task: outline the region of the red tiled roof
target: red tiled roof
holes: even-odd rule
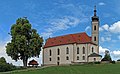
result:
[[[33,60],[29,61],[28,65],[38,65],[37,60],[36,62],[33,58]]]
[[[90,37],[84,32],[82,33],[70,34],[62,36],[55,37],[47,39],[46,43],[45,44],[44,48],[55,46],[63,45],[68,44],[72,44],[75,43],[80,44],[84,43],[82,44],[87,43],[91,43],[92,41],[91,42],[91,37]]]

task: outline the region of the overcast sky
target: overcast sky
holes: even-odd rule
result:
[[[120,58],[120,1],[118,0],[74,0],[18,0],[0,0],[0,57],[5,57],[7,61],[7,62],[12,63],[15,65],[22,65],[22,62],[20,61],[16,62],[9,57],[7,55],[5,52],[5,44],[11,40],[11,38],[8,34],[12,25],[15,24],[16,20],[20,17],[22,17],[26,16],[32,25],[32,29],[33,28],[37,29],[38,33],[45,38],[44,39],[44,40],[48,38],[49,37],[53,37],[68,34],[78,33],[81,32],[86,32],[90,37],[91,35],[91,18],[93,15],[94,5],[98,6],[97,7],[97,15],[99,16],[100,20],[100,38],[99,36],[100,54],[102,54],[103,55],[105,50],[109,50],[114,61]],[[40,54],[40,58],[35,58],[40,64],[41,62],[41,56]]]

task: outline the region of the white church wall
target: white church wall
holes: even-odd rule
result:
[[[101,57],[89,57],[88,60],[89,58],[89,62],[100,62],[101,61]]]
[[[95,53],[99,54],[98,50],[98,46],[97,46],[93,44],[88,44],[89,48],[88,51],[88,55],[93,54],[91,53]]]
[[[67,44],[69,45],[64,45],[56,46],[52,47],[44,48],[44,60],[43,58],[44,62],[44,65],[48,65],[46,64],[51,65],[57,65],[57,62],[59,62],[59,64],[70,64],[73,60],[73,44]],[[69,54],[66,54],[66,50],[67,46],[69,49]],[[57,50],[59,47],[60,51],[60,55],[57,54]],[[49,53],[49,49],[50,50],[52,51],[52,55],[50,57]],[[69,58],[69,60],[66,60],[67,55]],[[59,56],[60,60],[57,59]],[[51,61],[48,59],[51,58]]]
[[[74,58],[75,58],[74,62],[87,62],[87,44],[77,44],[76,47],[76,49],[74,49],[75,53],[74,52],[75,56]],[[79,54],[77,54],[77,47],[79,47]],[[83,54],[83,46],[85,49],[85,54]],[[84,55],[85,59],[83,61],[83,57]],[[76,58],[79,57],[79,59]]]

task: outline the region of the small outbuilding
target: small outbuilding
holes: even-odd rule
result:
[[[102,56],[96,53],[93,53],[88,56],[89,62],[100,62],[102,57]]]
[[[37,67],[39,65],[38,62],[33,59],[34,60],[29,61],[28,65],[30,65],[28,66],[32,65],[32,67]]]

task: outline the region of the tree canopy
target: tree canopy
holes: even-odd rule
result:
[[[27,62],[28,58],[35,57],[39,57],[41,49],[43,42],[43,38],[38,34],[36,29],[32,29],[32,26],[29,21],[25,18],[18,18],[15,24],[14,23],[11,27],[10,33],[9,33],[11,36],[12,37],[11,42],[7,43],[6,50],[6,51],[9,57],[10,55],[12,59],[16,61],[20,59],[23,60],[23,64],[26,68],[27,64]]]
[[[103,59],[101,60],[104,61],[112,61],[109,51],[106,50],[105,53],[105,55]]]
[[[6,63],[6,61],[4,57],[1,57],[0,60],[1,63]]]

